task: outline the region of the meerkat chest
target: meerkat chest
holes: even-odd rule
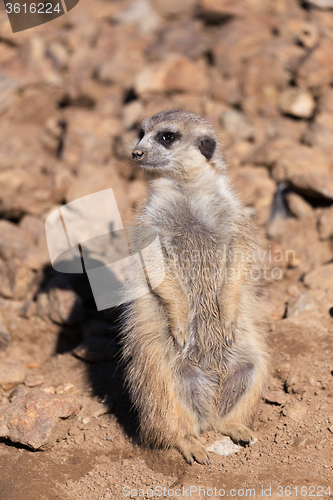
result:
[[[222,231],[218,224],[208,224],[203,220],[183,210],[179,218],[171,217],[167,228],[157,228],[160,238],[161,243],[164,249],[166,258],[171,263],[172,267],[182,280],[187,284],[190,289],[193,289],[193,285],[198,288],[215,287],[220,278],[220,273],[225,265],[229,244],[230,237]]]
[[[158,192],[151,200],[146,209],[144,217],[145,223],[151,226],[156,230],[165,253],[165,258],[171,262],[173,267],[191,288],[194,284],[198,285],[204,281],[206,287],[209,282],[214,288],[214,283],[219,279],[218,270],[224,268],[230,242],[233,235],[233,228],[232,211],[218,198],[200,196],[190,198],[167,192]]]

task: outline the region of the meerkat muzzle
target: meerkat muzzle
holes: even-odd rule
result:
[[[134,150],[132,153],[132,158],[136,160],[140,160],[144,157],[145,153],[146,152],[142,149],[140,150]]]

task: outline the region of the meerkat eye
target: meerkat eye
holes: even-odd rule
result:
[[[177,140],[180,140],[181,136],[182,135],[178,132],[164,131],[158,133],[155,138],[160,144],[167,148],[173,143]]]
[[[166,134],[165,132],[161,138],[163,142],[173,142],[174,140],[174,134],[171,132],[166,132]]]
[[[138,137],[139,141],[141,141],[145,135],[145,131],[141,128],[139,131]]]
[[[155,137],[155,140],[161,144],[166,148],[169,148],[173,142],[180,140],[181,136],[180,132],[171,132],[171,130],[165,130],[162,132],[158,132]]]

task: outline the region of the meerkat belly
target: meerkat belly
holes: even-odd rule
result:
[[[185,232],[180,236],[175,237],[172,242],[172,258],[174,262],[176,271],[186,288],[189,308],[189,323],[187,343],[187,352],[190,357],[195,357],[199,363],[200,352],[207,352],[210,342],[214,343],[212,350],[216,350],[216,339],[220,337],[222,342],[222,330],[219,318],[219,313],[217,299],[217,289],[223,278],[225,256],[218,246],[214,237],[207,232],[193,228],[193,230]]]

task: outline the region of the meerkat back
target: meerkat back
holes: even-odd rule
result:
[[[144,228],[150,228],[158,235],[163,262],[164,279],[155,286],[149,283],[149,292],[128,303],[123,316],[123,355],[125,363],[126,379],[131,397],[138,411],[143,441],[154,446],[176,447],[188,462],[208,463],[209,457],[199,438],[201,432],[213,429],[230,436],[236,442],[249,443],[255,438],[250,428],[257,404],[267,380],[267,351],[263,334],[258,325],[256,298],[249,277],[253,244],[252,229],[243,213],[242,205],[229,187],[224,165],[213,128],[199,116],[181,111],[165,111],[144,121],[133,156],[139,167],[145,170],[150,180],[150,194],[137,222],[135,239],[138,246],[144,246]],[[160,273],[161,264],[156,255],[155,269]],[[149,270],[154,273],[154,258],[150,258]]]

